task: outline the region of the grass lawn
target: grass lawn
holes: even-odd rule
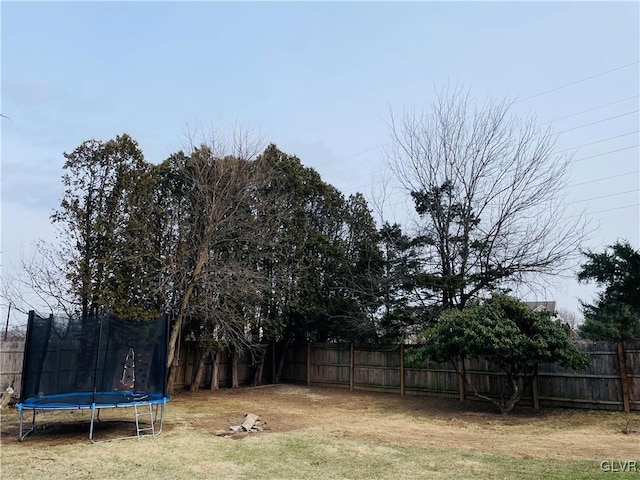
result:
[[[88,439],[88,413],[76,411],[38,414],[38,429],[24,442],[17,442],[18,426],[16,409],[2,410],[0,444],[1,478],[14,479],[103,479],[325,479],[349,478],[360,479],[431,478],[476,479],[579,479],[640,478],[640,414],[570,410],[538,411],[521,408],[509,416],[502,416],[489,405],[480,402],[359,392],[337,389],[280,385],[264,387],[176,394],[167,405],[164,432],[155,439],[127,440],[91,445]],[[132,433],[133,409],[103,410],[101,417],[104,421],[96,427],[96,438],[107,438]],[[260,415],[267,428],[261,432],[221,436],[232,425],[239,425],[248,412]],[[604,471],[602,461],[614,471]]]

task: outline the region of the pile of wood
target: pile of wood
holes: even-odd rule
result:
[[[0,409],[6,409],[7,407],[11,401],[14,393],[14,389],[11,387],[7,387],[5,391],[2,395],[0,402]]]
[[[250,433],[253,432],[259,432],[264,430],[268,428],[267,423],[260,420],[260,416],[252,413],[247,413],[242,424],[230,426],[228,432],[220,431],[216,432],[216,435],[221,436],[233,435],[237,433],[246,432]]]

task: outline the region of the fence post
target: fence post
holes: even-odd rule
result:
[[[628,385],[628,381],[626,365],[626,361],[624,347],[623,342],[618,342],[617,345],[618,360],[619,364],[621,383],[622,381],[622,388],[623,404],[625,413],[630,413],[630,406]]]
[[[404,343],[400,344],[400,392],[401,396],[405,396],[405,389],[404,368]]]
[[[533,375],[532,384],[531,389],[532,387],[532,392],[533,406],[535,410],[539,410],[539,402],[538,379],[538,366],[536,365]]]
[[[354,345],[352,342],[350,345],[350,370],[349,379],[350,390],[353,391],[354,387]]]
[[[311,362],[310,364],[311,356],[311,344],[310,341],[307,345],[307,350],[306,371],[307,369],[306,374],[307,386],[311,386]]]

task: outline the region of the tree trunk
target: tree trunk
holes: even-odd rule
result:
[[[210,349],[205,349],[201,348],[197,366],[194,376],[193,380],[190,385],[190,391],[194,392],[199,390],[200,386],[202,382],[202,378],[204,373],[206,361],[210,353]]]
[[[265,361],[266,353],[265,351],[261,356],[257,366],[256,365],[256,370],[254,375],[253,386],[257,386],[262,384],[262,379]]]
[[[222,350],[217,350],[213,352],[212,372],[210,388],[212,390],[219,390],[219,370],[220,358],[222,354]]]
[[[480,393],[468,379],[462,363],[462,369],[460,364],[456,359],[452,359],[450,362],[457,374],[459,379],[471,390],[476,397],[491,402],[499,408],[502,414],[506,414],[510,413],[514,406],[520,399],[524,390],[524,386],[522,378],[517,374],[514,375],[507,372],[508,383],[511,391],[509,398],[505,403],[503,394],[499,400]]]
[[[283,347],[283,349],[281,357],[278,365],[278,369],[275,377],[273,381],[273,382],[277,384],[280,383],[281,378],[287,351],[290,341],[291,340],[287,339]]]
[[[501,410],[503,414],[507,414],[511,412],[514,407],[516,403],[518,403],[523,393],[524,389],[523,381],[521,377],[517,376],[514,378],[510,378],[512,389],[511,395],[507,402],[501,406]]]
[[[622,388],[623,406],[625,413],[630,413],[629,393],[627,372],[626,363],[626,359],[623,342],[618,342],[617,347],[618,359],[620,372],[620,376]]]
[[[231,388],[239,388],[238,377],[238,352],[234,350],[232,353],[232,383]]]
[[[177,369],[178,369],[179,365],[177,362],[176,364],[169,366],[169,370],[167,382],[167,391],[170,396],[174,393],[174,386]]]
[[[184,320],[187,314],[187,308],[194,289],[195,283],[201,271],[204,266],[209,255],[208,242],[201,248],[199,257],[184,295],[181,300],[179,312],[174,325],[172,329],[169,341],[169,346],[167,360],[167,366],[170,367],[173,363],[177,346],[179,334]]]

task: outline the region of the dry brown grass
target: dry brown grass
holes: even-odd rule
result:
[[[107,472],[113,478],[193,478],[420,478],[426,474],[434,478],[590,478],[603,473],[599,466],[602,460],[636,460],[640,474],[640,414],[626,416],[622,413],[569,410],[539,411],[521,408],[512,415],[504,417],[487,404],[453,400],[284,385],[255,388],[178,394],[167,405],[165,431],[156,439],[130,440],[94,445],[88,442],[88,414],[76,412],[48,413],[38,416],[38,425],[47,425],[46,429],[37,431],[24,442],[17,442],[17,416],[15,410],[2,415],[2,478],[102,478]],[[239,424],[248,411],[260,415],[268,429],[263,432],[220,437],[215,434]],[[131,432],[131,423],[105,422],[97,427],[96,436],[102,438]],[[102,419],[117,418],[131,420],[131,408],[105,412]]]

